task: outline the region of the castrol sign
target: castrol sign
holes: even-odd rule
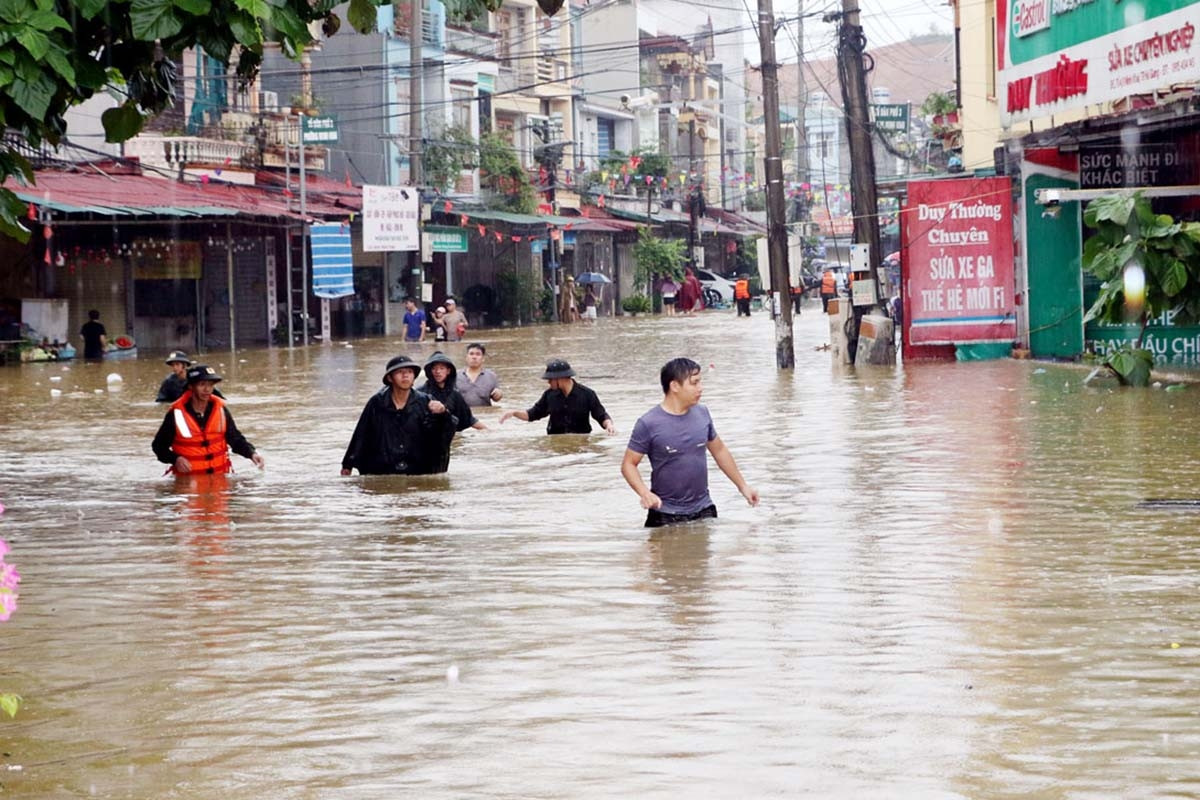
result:
[[[1020,38],[1050,27],[1051,0],[1013,0],[1012,29],[1013,36]]]

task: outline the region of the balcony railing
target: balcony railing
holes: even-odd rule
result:
[[[569,73],[567,61],[546,57],[542,57],[537,60],[536,75],[536,81],[540,84],[555,81],[562,81],[566,79]]]
[[[175,169],[188,164],[242,164],[243,158],[254,155],[256,147],[252,143],[191,136],[168,136],[144,133],[125,143],[125,155],[138,158],[142,164],[152,167]]]

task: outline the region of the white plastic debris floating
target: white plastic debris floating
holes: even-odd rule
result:
[[[49,379],[52,382],[61,382],[62,378],[61,376],[50,376]]]
[[[53,387],[50,391],[50,396],[53,398],[62,397],[62,390]]]
[[[109,373],[106,379],[108,384],[122,383],[123,379],[121,375],[117,373]]]

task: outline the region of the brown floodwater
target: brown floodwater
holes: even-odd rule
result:
[[[17,718],[0,720],[3,794],[31,798],[362,798],[555,797],[1156,798],[1200,795],[1200,554],[1195,513],[1137,507],[1145,497],[1199,498],[1200,389],[1126,391],[1084,386],[1078,369],[1010,360],[851,370],[831,367],[824,319],[810,307],[797,323],[797,370],[776,372],[770,320],[723,313],[481,332],[512,409],[533,403],[544,359],[563,355],[606,404],[621,433],[547,438],[542,424],[496,423],[502,408],[482,411],[493,432],[468,432],[455,442],[449,474],[430,478],[338,476],[342,450],[396,343],[378,340],[210,355],[239,426],[267,459],[264,472],[235,456],[236,475],[215,483],[165,477],[149,448],[165,410],[151,401],[166,370],[159,359],[0,368],[0,529],[22,574],[20,610],[0,628],[0,690],[24,696]],[[656,371],[674,355],[689,355],[706,366],[704,402],[763,504],[750,509],[714,466],[711,485],[722,518],[651,534],[618,468],[633,421],[661,398]]]

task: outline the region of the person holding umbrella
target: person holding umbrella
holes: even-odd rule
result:
[[[610,283],[609,278],[602,273],[596,272],[585,272],[576,277],[577,283],[586,287],[583,303],[584,310],[582,319],[594,323],[598,315],[598,294],[594,286]]]

